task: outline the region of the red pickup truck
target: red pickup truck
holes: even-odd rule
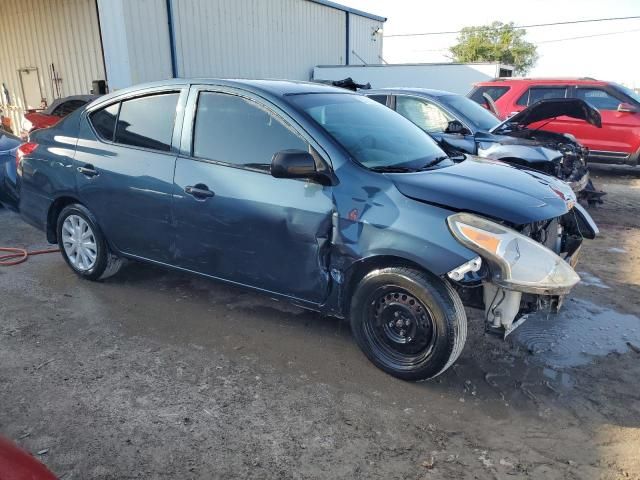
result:
[[[505,119],[523,110],[528,106],[542,99],[553,98],[578,98],[586,101],[600,111],[602,122],[602,129],[583,121],[563,116],[530,127],[561,133],[571,134],[582,144],[590,149],[589,161],[596,163],[638,165],[640,154],[640,94],[619,84],[587,78],[573,79],[563,79],[505,78],[476,84],[468,96],[481,105],[491,108],[493,103],[500,118]]]

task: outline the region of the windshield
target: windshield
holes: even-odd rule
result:
[[[444,160],[446,155],[429,135],[411,122],[380,103],[362,96],[353,94],[323,93],[294,95],[287,97],[292,103],[304,111],[349,153],[357,162],[370,169],[419,169]]]
[[[501,122],[498,118],[489,111],[474,101],[464,96],[458,95],[446,95],[438,98],[443,104],[463,117],[470,123],[472,128],[477,131],[489,131]]]
[[[614,87],[623,93],[631,98],[636,102],[640,104],[640,94],[631,89],[628,88],[619,84],[614,84]]]

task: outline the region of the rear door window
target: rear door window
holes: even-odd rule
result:
[[[487,104],[483,94],[488,94],[491,99],[495,101],[502,97],[506,92],[510,90],[510,87],[504,86],[480,86],[475,89],[469,98],[480,104]]]
[[[577,88],[575,91],[576,98],[582,99],[599,110],[617,110],[621,101],[604,90],[596,88]]]
[[[425,100],[404,96],[396,96],[396,111],[424,130],[430,133],[441,133],[446,130],[449,122],[454,119],[451,115],[438,106]]]
[[[117,123],[115,135],[115,142],[132,146],[163,151],[170,151],[173,133],[177,102],[179,97],[179,92],[156,94],[124,101],[122,103]]]
[[[292,149],[309,151],[308,143],[295,133],[276,116],[253,101],[236,95],[210,92],[203,92],[199,95],[195,122],[193,144],[193,156],[238,166],[268,170],[270,166],[273,155],[281,150]]]
[[[528,106],[544,99],[557,98],[566,98],[567,94],[567,87],[561,86],[563,87],[532,87],[523,94],[517,102],[517,105]]]
[[[92,125],[100,138],[104,140],[113,141],[115,130],[115,126],[118,114],[120,104],[116,103],[91,113],[89,118]]]

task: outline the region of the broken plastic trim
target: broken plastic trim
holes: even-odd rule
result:
[[[461,281],[465,277],[466,273],[479,271],[482,265],[482,259],[478,256],[454,269],[448,272],[447,275],[449,278],[455,281]]]

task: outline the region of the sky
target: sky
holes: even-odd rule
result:
[[[466,26],[486,25],[494,21],[513,22],[517,25],[522,25],[614,17],[640,16],[640,0],[532,0],[517,2],[513,0],[456,0],[443,6],[444,3],[424,0],[337,0],[342,4],[388,18],[383,29],[383,58],[390,63],[449,62],[447,48],[456,43],[456,34],[415,37],[385,37],[394,34],[451,31],[456,31]],[[526,39],[538,46],[539,58],[535,67],[529,72],[528,76],[550,77],[555,76],[585,76],[620,82],[632,88],[640,88],[640,19],[635,19],[527,29]],[[566,40],[573,37],[607,34],[612,32],[627,32],[588,38]]]

